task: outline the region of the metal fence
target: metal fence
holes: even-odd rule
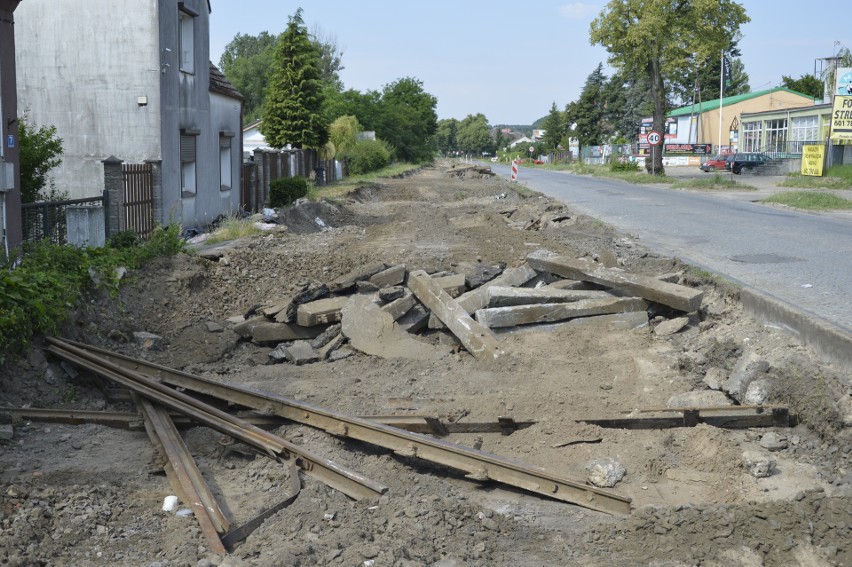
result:
[[[67,244],[67,207],[79,207],[83,206],[104,209],[104,197],[58,201],[48,201],[22,204],[21,208],[23,243],[35,243],[47,239],[50,243],[62,245]]]

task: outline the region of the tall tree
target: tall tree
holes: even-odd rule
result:
[[[565,118],[568,129],[572,131],[572,136],[577,138],[580,146],[587,146],[600,144],[604,138],[603,117],[604,119],[603,90],[607,80],[603,72],[603,66],[600,62],[595,69],[587,78],[578,100],[568,104],[565,113]]]
[[[457,135],[459,127],[459,121],[453,118],[438,120],[436,131],[434,138],[435,149],[445,156],[458,149]]]
[[[541,127],[545,130],[542,141],[547,150],[556,150],[558,146],[561,142],[566,130],[564,113],[560,112],[557,107],[554,101],[550,110]]]
[[[362,131],[362,127],[355,116],[349,115],[347,116],[341,116],[332,122],[329,127],[329,132],[330,142],[333,144],[337,154],[343,154],[354,146],[357,141],[357,134]]]
[[[806,74],[797,79],[787,76],[782,76],[782,86],[801,93],[817,98],[822,98],[824,93],[824,85],[823,81],[810,74]]]
[[[228,43],[219,61],[219,67],[228,79],[245,98],[244,109],[244,118],[248,124],[261,117],[264,95],[268,82],[269,71],[273,66],[276,37],[265,31],[256,36],[251,36],[238,33],[232,41]]]
[[[603,94],[605,107],[603,120],[604,124],[605,135],[609,137],[613,136],[619,139],[634,140],[638,134],[642,118],[651,115],[653,111],[653,105],[650,99],[647,76],[643,74],[627,76],[623,71],[618,71],[607,81],[603,88]]]
[[[63,141],[57,135],[55,126],[37,126],[30,123],[26,113],[18,119],[19,166],[21,185],[21,203],[29,203],[42,200],[55,200],[63,196],[62,192],[57,192],[52,186],[52,182],[48,178],[48,172],[62,163]]]
[[[458,148],[466,153],[473,154],[479,156],[483,152],[489,152],[493,150],[494,142],[491,135],[491,130],[486,118],[483,114],[479,113],[475,115],[469,115],[459,123],[457,136]]]
[[[310,39],[299,8],[289,19],[287,28],[277,42],[273,69],[269,82],[263,107],[263,119],[260,130],[271,147],[281,148],[287,144],[302,148],[320,148],[328,139],[327,124],[322,113],[324,99],[319,49]]]
[[[383,88],[381,102],[381,112],[377,117],[376,131],[378,137],[391,144],[394,148],[398,159],[415,163],[425,162],[432,158],[432,136],[437,129],[436,98],[423,90],[423,83],[415,78],[408,77],[399,79]]]
[[[594,44],[602,44],[610,54],[610,62],[615,68],[632,73],[645,72],[649,79],[652,99],[654,104],[653,125],[655,130],[662,133],[668,108],[666,85],[681,76],[681,70],[695,61],[707,61],[729,48],[739,33],[740,26],[749,21],[743,6],[732,0],[610,0],[603,11],[591,24],[590,40]],[[662,151],[655,155],[654,163],[645,162],[649,170],[662,175]]]

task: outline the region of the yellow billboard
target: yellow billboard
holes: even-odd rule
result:
[[[822,176],[823,172],[825,152],[825,145],[803,145],[803,149],[800,174],[806,176]]]
[[[842,141],[852,141],[852,96],[847,96],[835,95],[830,127],[830,139],[837,142]]]

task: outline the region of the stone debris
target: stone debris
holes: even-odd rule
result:
[[[142,331],[138,331],[133,333],[134,340],[139,347],[145,350],[152,351],[160,351],[164,349],[165,343],[165,339],[162,337],[152,333]]]
[[[288,362],[302,364],[351,356],[352,350],[376,356],[427,359],[446,356],[462,347],[478,358],[496,358],[504,353],[491,329],[497,326],[503,331],[541,323],[566,324],[572,321],[591,321],[616,316],[641,315],[641,321],[628,328],[642,328],[648,325],[647,311],[655,299],[669,294],[690,298],[690,305],[694,305],[696,296],[692,288],[653,280],[630,288],[638,296],[630,297],[621,287],[609,289],[600,282],[600,274],[585,282],[582,273],[572,273],[572,280],[555,273],[554,266],[563,266],[571,260],[539,251],[527,257],[544,267],[537,269],[527,261],[514,268],[502,264],[484,264],[478,259],[451,265],[455,269],[428,273],[421,270],[412,271],[403,264],[373,263],[356,268],[327,282],[305,282],[290,296],[254,306],[242,317],[232,317],[227,321],[241,338],[273,348],[268,354],[268,363]],[[676,332],[690,321],[685,316],[657,324],[657,335],[662,327]],[[209,322],[208,332],[217,332],[214,322]],[[542,262],[542,258],[555,259],[556,263]],[[347,308],[357,298],[357,308]],[[646,298],[640,291],[650,290]],[[656,287],[667,286],[661,293]]]
[[[759,443],[761,447],[773,452],[782,450],[788,448],[788,440],[786,435],[781,434],[774,432],[768,432],[762,436]]]
[[[626,469],[620,462],[612,458],[602,458],[590,461],[585,468],[589,482],[596,486],[604,488],[610,488],[615,486],[626,474]]]
[[[742,461],[743,465],[750,474],[757,478],[763,478],[771,476],[773,470],[775,466],[775,461],[772,457],[761,452],[753,451],[745,451],[742,455]]]
[[[753,351],[747,350],[741,356],[732,370],[730,376],[723,386],[723,390],[728,393],[741,403],[744,401],[749,385],[755,380],[764,374],[769,368],[769,363]]]

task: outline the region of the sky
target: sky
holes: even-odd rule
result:
[[[238,34],[256,35],[263,31],[279,35],[286,27],[288,19],[301,6],[306,27],[326,38],[333,38],[343,52],[341,77],[345,87],[360,91],[377,90],[405,76],[421,80],[424,90],[437,98],[437,117],[461,119],[482,112],[491,124],[531,124],[548,113],[554,101],[560,110],[578,98],[588,75],[602,62],[608,77],[613,71],[606,66],[608,55],[603,47],[589,45],[589,26],[607,3],[542,0],[519,2],[468,0],[316,0],[297,2],[286,0],[211,0],[210,58],[217,65],[226,45]],[[852,48],[852,28],[839,0],[810,0],[805,4],[791,0],[751,0],[742,3],[752,21],[742,26],[741,57],[753,91],[780,86],[783,74],[795,78],[814,73],[816,59],[830,57],[841,47]]]

